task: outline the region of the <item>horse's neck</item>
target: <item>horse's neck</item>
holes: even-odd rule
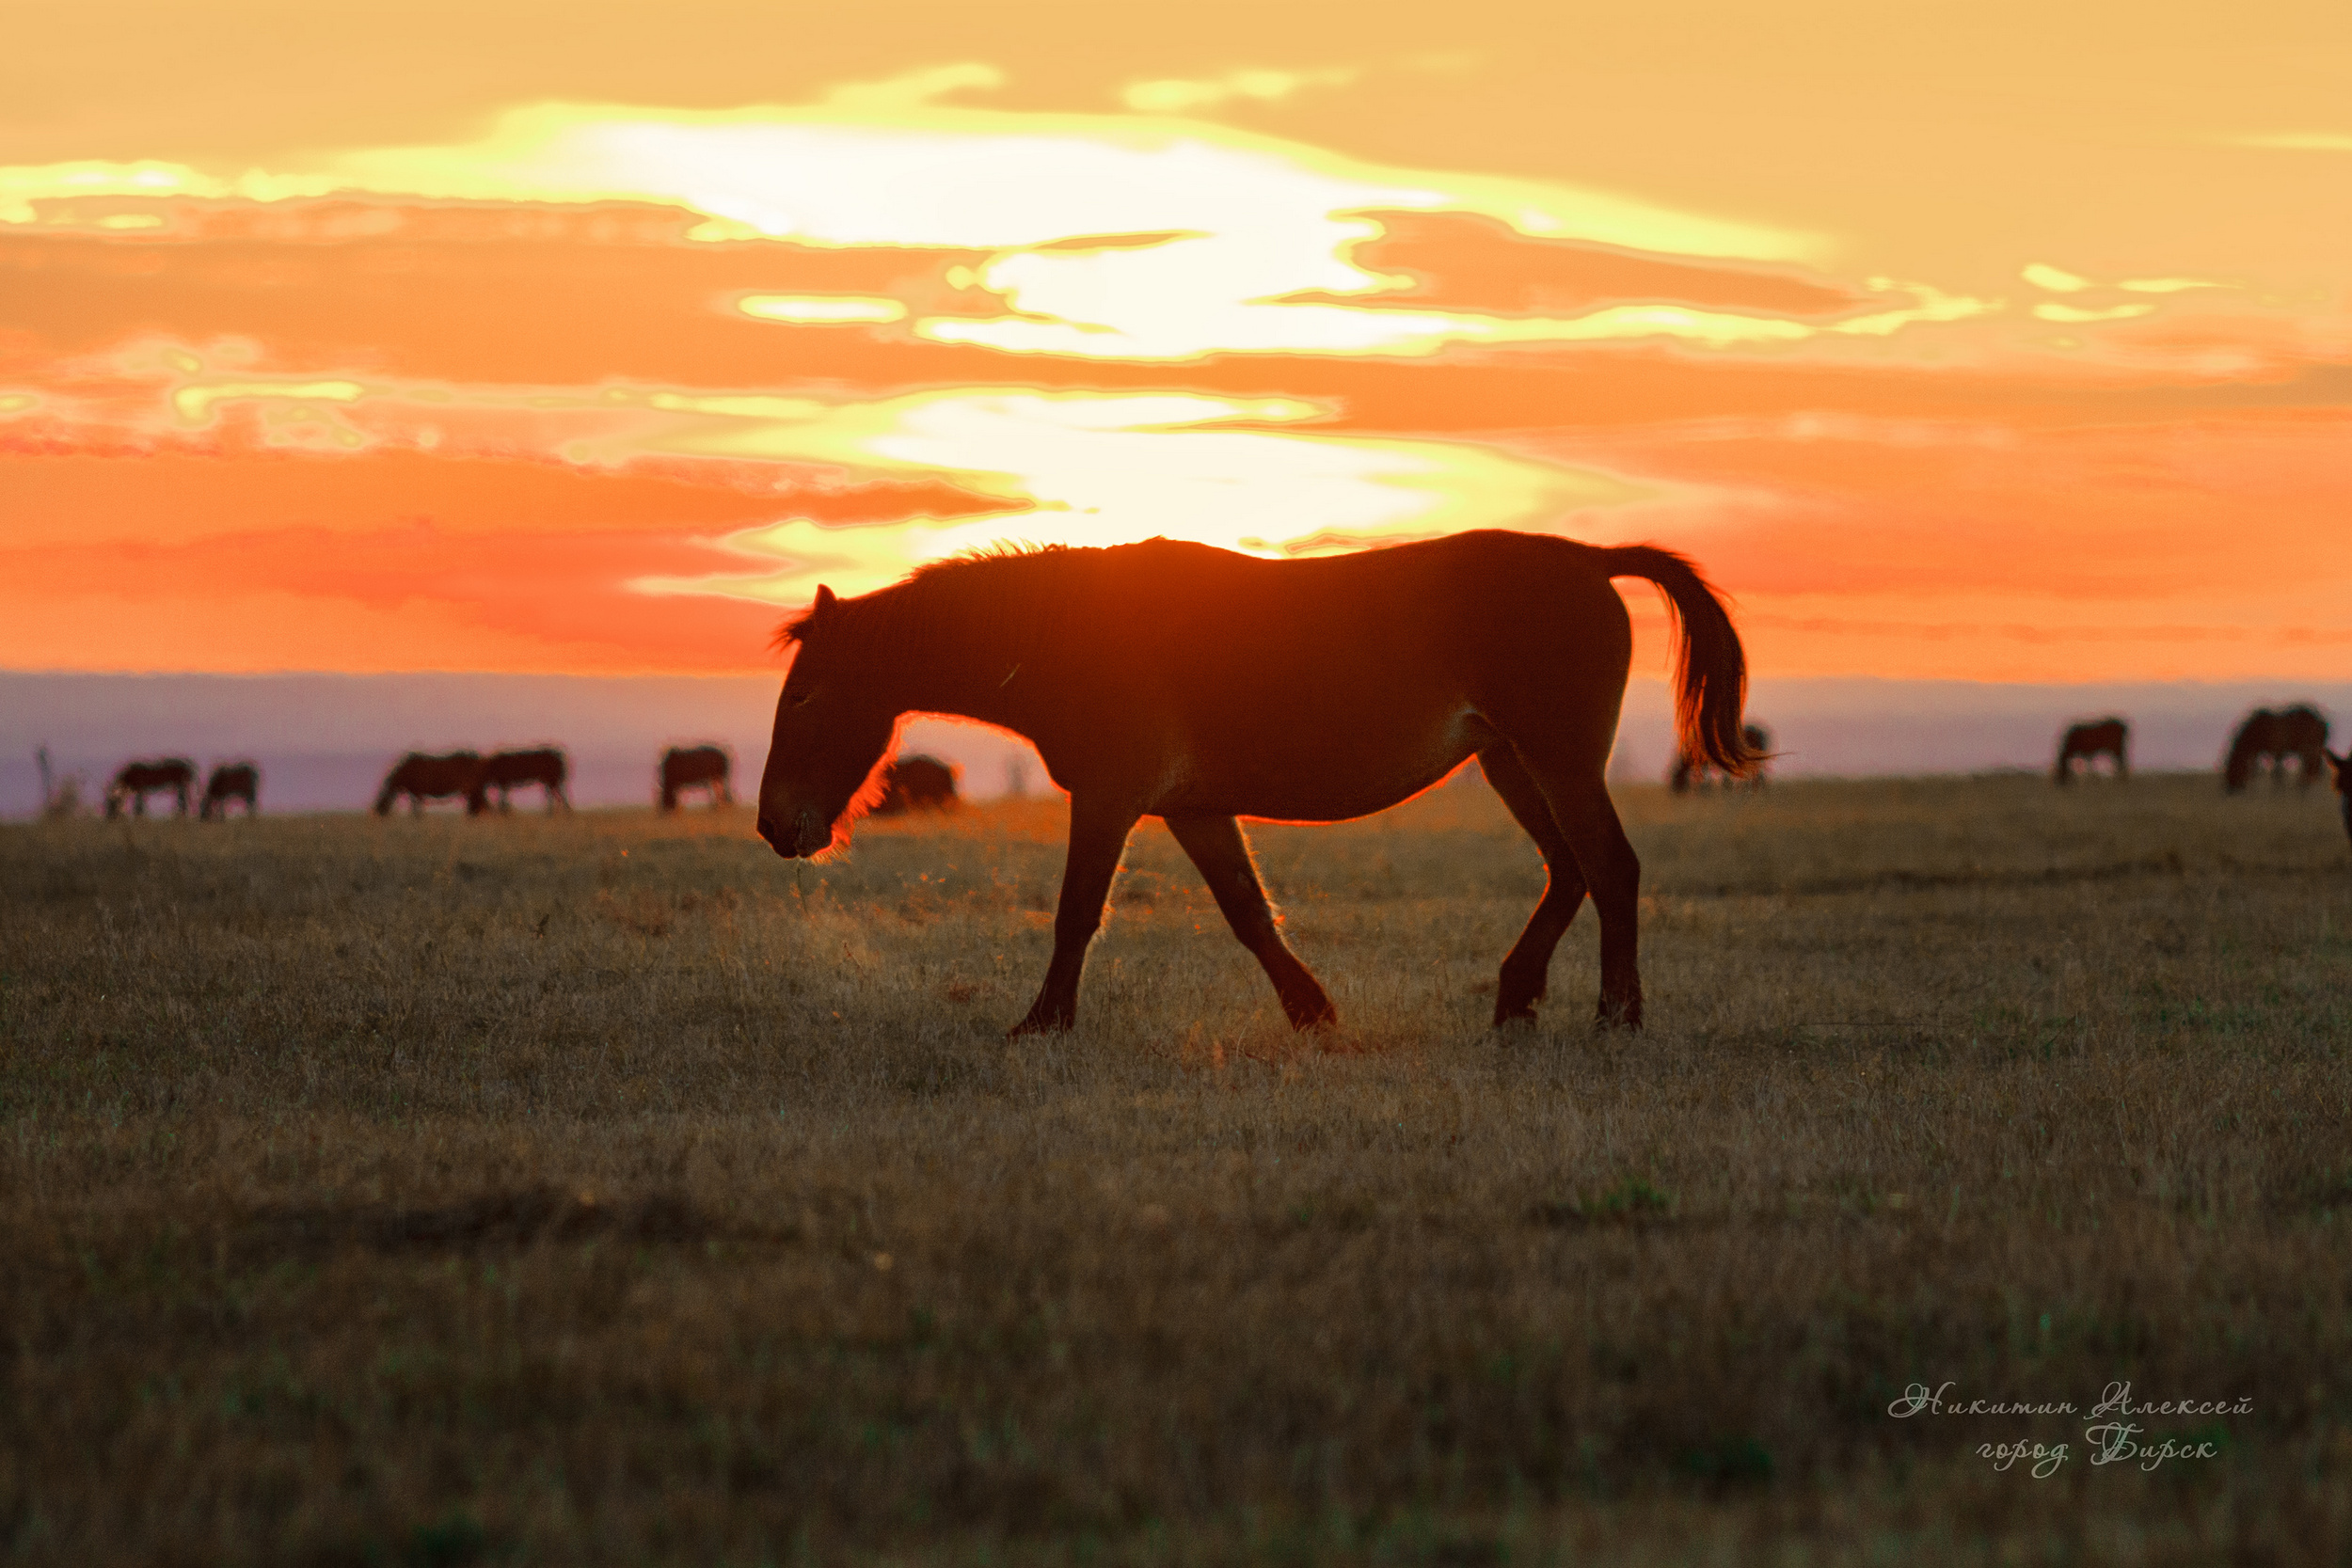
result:
[[[898,710],[959,715],[994,723],[1005,722],[1006,689],[1021,663],[1020,640],[1006,617],[992,614],[967,594],[942,598],[892,626],[880,627],[874,667],[889,670],[890,697]]]

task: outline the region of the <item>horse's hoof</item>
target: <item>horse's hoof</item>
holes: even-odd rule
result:
[[[1306,1032],[1338,1028],[1339,1019],[1336,1007],[1327,1001],[1319,1009],[1285,1009],[1294,1031]]]
[[[1499,1002],[1493,1015],[1492,1027],[1497,1030],[1522,1028],[1531,1029],[1537,1023],[1536,1012],[1532,1003],[1506,1006]]]
[[[1604,1033],[1618,1030],[1640,1032],[1643,1027],[1642,1006],[1638,998],[1629,1003],[1612,1003],[1604,999],[1597,1006],[1595,1022],[1596,1031]]]

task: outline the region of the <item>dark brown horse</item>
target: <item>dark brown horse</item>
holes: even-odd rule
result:
[[[502,813],[511,811],[511,790],[534,784],[542,787],[548,812],[552,815],[558,807],[572,809],[565,790],[567,761],[562,749],[550,746],[536,749],[501,751],[483,761],[482,787],[498,793],[498,809]]]
[[[2280,711],[2257,709],[2244,721],[2233,738],[2224,768],[2225,792],[2235,794],[2243,790],[2265,761],[2269,764],[2275,786],[2283,784],[2287,760],[2296,761],[2298,788],[2308,788],[2319,775],[2325,757],[2329,726],[2324,717],[2309,705],[2297,705]]]
[[[130,761],[119,770],[105,795],[105,816],[110,818],[119,817],[127,800],[135,816],[144,816],[148,794],[168,791],[176,796],[176,816],[186,816],[190,807],[190,795],[197,774],[195,765],[186,758],[167,757]]]
[[[2070,784],[2075,776],[2075,764],[2079,759],[2084,772],[2089,773],[2093,759],[2104,754],[2112,759],[2115,776],[2120,780],[2128,778],[2128,722],[2120,717],[2110,716],[2104,719],[2074,723],[2064,733],[2054,767],[2053,782],[2061,786]]]
[[[2341,758],[2323,751],[2323,754],[2330,765],[2335,787],[2339,794],[2343,816],[2348,837],[2352,837],[2352,752]]]
[[[1438,783],[1472,754],[1551,869],[1547,892],[1502,968],[1494,1021],[1532,1018],[1554,948],[1590,888],[1601,917],[1600,1022],[1638,1027],[1642,1013],[1636,927],[1640,868],[1603,782],[1632,651],[1629,620],[1610,578],[1641,576],[1663,588],[1681,622],[1677,720],[1682,744],[1736,777],[1756,766],[1740,730],[1745,657],[1724,607],[1687,560],[1654,546],[1598,548],[1555,537],[1486,531],[1343,556],[1275,562],[1183,542],[997,553],[935,564],[891,587],[848,601],[820,587],[813,609],[779,634],[799,651],[783,688],[759,800],[758,832],[783,857],[813,857],[846,840],[851,820],[879,796],[879,766],[909,711],[966,716],[1029,738],[1070,800],[1070,841],[1048,974],[1017,1034],[1073,1024],[1082,966],[1130,832],[1143,816],[1159,816],[1200,870],[1235,934],[1266,970],[1295,1027],[1335,1020],[1330,999],[1283,942],[1237,818],[1327,822],[1378,812]]]
[[[446,754],[407,753],[387,776],[373,809],[380,816],[389,815],[396,799],[403,794],[409,796],[412,815],[421,815],[426,800],[463,797],[469,816],[478,816],[487,810],[483,758],[472,751],[461,751]]]
[[[879,816],[951,811],[961,803],[957,787],[957,770],[948,764],[928,755],[919,754],[886,763],[882,773],[882,790],[870,814]]]
[[[1707,787],[1720,776],[1727,785],[1731,781],[1729,777],[1711,766],[1705,756],[1681,747],[1668,776],[1671,792],[1681,794]],[[1765,787],[1772,738],[1769,730],[1758,724],[1749,723],[1741,727],[1742,739],[1755,763],[1747,778],[1748,788],[1758,789]]]
[[[661,757],[659,768],[660,809],[665,813],[678,810],[680,792],[691,787],[706,787],[712,807],[734,804],[730,786],[731,758],[724,749],[707,744],[690,748],[669,748]]]
[[[210,821],[216,816],[226,821],[231,801],[243,801],[248,817],[258,814],[259,768],[252,761],[216,765],[210,776],[199,811],[200,819]]]

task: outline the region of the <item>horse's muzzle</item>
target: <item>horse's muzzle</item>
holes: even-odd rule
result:
[[[820,853],[831,845],[833,837],[830,827],[819,819],[815,812],[804,810],[793,816],[789,832],[763,811],[756,820],[756,832],[780,856],[788,859],[809,858]]]

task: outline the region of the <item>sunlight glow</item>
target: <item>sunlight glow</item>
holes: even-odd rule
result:
[[[711,420],[631,441],[646,452],[855,462],[864,469],[951,475],[979,490],[1034,498],[1037,511],[923,523],[866,541],[802,518],[733,535],[730,548],[781,561],[768,573],[642,579],[632,585],[646,593],[715,593],[781,603],[804,601],[821,572],[837,592],[864,591],[894,579],[911,565],[1010,536],[1042,544],[1105,545],[1165,535],[1271,556],[1314,552],[1327,537],[1357,546],[1483,526],[1547,527],[1564,510],[1624,505],[1657,494],[1606,474],[1565,468],[1475,447],[1426,441],[1374,440],[1229,427],[1236,420],[1298,420],[1317,410],[1287,400],[1241,401],[1179,394],[1049,394],[1023,388],[965,388],[837,407],[804,420]]]

